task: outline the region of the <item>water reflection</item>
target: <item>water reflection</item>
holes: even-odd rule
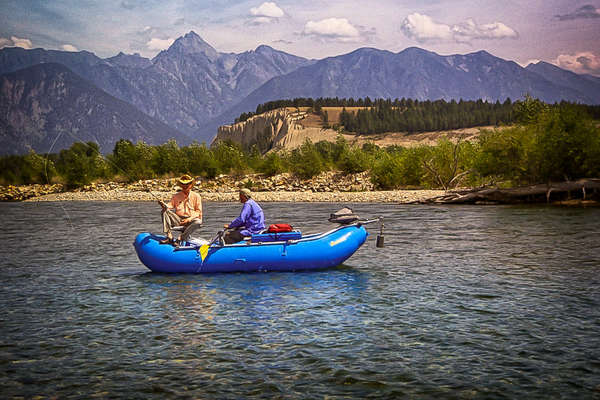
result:
[[[234,334],[239,334],[242,341],[249,337],[257,337],[263,344],[280,342],[283,334],[289,335],[290,326],[296,327],[297,334],[306,336],[306,340],[315,340],[310,333],[304,331],[307,319],[324,324],[360,324],[360,311],[364,306],[363,294],[368,284],[368,273],[343,266],[325,271],[294,273],[217,274],[196,276],[182,275],[163,275],[148,273],[138,277],[145,287],[145,296],[152,301],[152,307],[158,309],[168,321],[168,331],[170,335],[186,335],[190,329],[198,331],[205,341],[221,329]]]

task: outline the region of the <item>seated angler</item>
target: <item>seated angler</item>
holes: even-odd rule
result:
[[[162,244],[173,244],[178,245],[183,242],[188,240],[192,232],[199,228],[202,224],[202,201],[200,195],[192,191],[195,181],[190,175],[183,175],[177,181],[182,190],[178,192],[172,197],[169,203],[159,202],[162,208],[163,231],[166,233],[167,237],[159,242]],[[173,236],[173,230],[183,231],[176,241]]]
[[[258,233],[265,229],[264,218],[264,214],[262,208],[251,198],[253,193],[248,189],[244,188],[239,191],[239,199],[243,206],[239,217],[238,217],[229,224],[225,224],[224,226],[227,230],[225,233],[223,238],[226,244],[236,243],[253,234]]]

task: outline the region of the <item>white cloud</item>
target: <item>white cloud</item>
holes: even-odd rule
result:
[[[76,52],[79,51],[75,46],[68,44],[66,44],[61,46],[64,51],[72,52]]]
[[[537,59],[528,59],[527,61],[523,62],[519,62],[517,61],[518,64],[523,67],[526,67],[531,64],[536,64],[543,60]]]
[[[152,38],[152,39],[147,42],[146,45],[149,50],[164,50],[170,47],[172,43],[176,40],[171,38],[167,39]]]
[[[421,43],[432,41],[447,42],[467,43],[473,40],[483,40],[496,39],[517,38],[518,34],[515,30],[500,22],[478,25],[471,17],[464,22],[452,26],[446,24],[435,22],[431,17],[417,13],[413,13],[406,17],[402,23],[400,28],[406,36]]]
[[[419,42],[442,40],[448,40],[452,39],[452,32],[450,26],[434,22],[429,16],[417,13],[413,13],[405,18],[400,27],[406,36]]]
[[[581,52],[574,54],[561,54],[552,62],[560,67],[574,72],[580,74],[587,74],[600,75],[600,58],[591,52]]]
[[[502,23],[498,22],[489,24],[477,25],[473,19],[469,19],[463,23],[453,26],[452,30],[454,38],[457,42],[469,42],[475,39],[494,39],[515,38],[519,36],[514,30]]]
[[[278,18],[283,17],[284,13],[282,9],[277,6],[275,2],[264,2],[257,8],[252,8],[250,11],[253,16],[261,17]]]
[[[358,40],[361,36],[359,30],[355,27],[345,18],[329,18],[318,21],[309,21],[306,23],[302,34],[307,35],[313,35],[325,39],[346,42]]]
[[[267,24],[271,22],[272,22],[273,19],[268,17],[256,17],[252,19],[252,24],[258,25]]]
[[[15,47],[20,47],[26,49],[30,49],[32,48],[32,44],[31,40],[23,38],[19,38],[12,35],[11,39],[13,42]]]
[[[4,38],[0,38],[0,48],[9,47],[20,47],[25,49],[29,49],[33,48],[31,40],[23,38],[19,38],[15,36],[11,36],[11,38],[10,39]]]
[[[278,7],[276,3],[272,2],[263,2],[259,7],[253,8],[249,11],[252,16],[252,23],[258,25],[262,24],[266,24],[276,20],[284,16],[285,14],[282,9]]]

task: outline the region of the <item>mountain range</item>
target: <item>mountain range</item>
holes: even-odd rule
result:
[[[142,139],[151,144],[162,143],[168,135],[183,144],[194,140],[210,142],[219,125],[230,123],[243,112],[254,111],[258,104],[273,100],[298,97],[409,98],[422,100],[481,99],[491,101],[522,98],[526,93],[549,103],[563,100],[600,105],[600,78],[576,74],[543,62],[524,67],[482,51],[461,55],[444,56],[415,47],[396,53],[370,48],[361,48],[347,54],[318,60],[311,60],[286,53],[264,45],[240,54],[218,52],[193,31],[179,38],[166,50],[162,51],[152,59],[122,53],[110,58],[103,59],[87,51],[72,52],[38,49],[5,48],[0,50],[1,110],[10,109],[12,117],[3,112],[0,116],[0,143],[13,143],[14,150],[3,146],[2,153],[16,153],[29,146],[37,151],[47,151],[56,138],[57,129],[70,129],[71,136],[96,137],[104,151],[112,150],[110,142],[114,138]],[[146,128],[137,130],[106,122],[121,109]],[[86,101],[74,101],[67,106],[59,91],[49,89],[58,79],[63,88],[85,96]],[[27,101],[16,102],[15,93],[6,94],[19,83],[28,87]],[[36,104],[46,104],[45,124],[40,123],[38,114],[32,114]],[[82,117],[90,108],[98,109],[93,120]],[[54,149],[69,145],[67,141],[54,143]],[[100,133],[100,125],[113,131]],[[49,123],[50,119],[64,122],[58,125]]]
[[[323,59],[309,66],[302,67],[286,75],[273,78],[251,93],[241,102],[225,113],[219,123],[223,123],[267,101],[303,97],[378,98],[409,98],[421,100],[451,99],[499,101],[521,99],[527,93],[546,102],[552,103],[564,100],[592,104],[600,104],[600,79],[572,73],[546,63],[540,63],[523,68],[514,62],[501,59],[483,51],[462,55],[441,56],[435,53],[413,47],[397,53],[368,48],[363,48],[345,55]]]

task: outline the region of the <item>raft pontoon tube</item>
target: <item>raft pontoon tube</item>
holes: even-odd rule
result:
[[[215,243],[211,244],[203,260],[200,249],[203,247],[189,242],[187,246],[177,248],[171,245],[162,245],[158,242],[165,237],[148,233],[138,233],[134,243],[134,247],[141,262],[152,271],[166,273],[195,273],[240,272],[293,271],[320,269],[340,265],[351,256],[366,240],[368,233],[363,225],[378,220],[372,220],[340,226],[327,232],[303,236],[297,231],[274,234],[263,234],[255,235],[249,240],[227,245]]]

